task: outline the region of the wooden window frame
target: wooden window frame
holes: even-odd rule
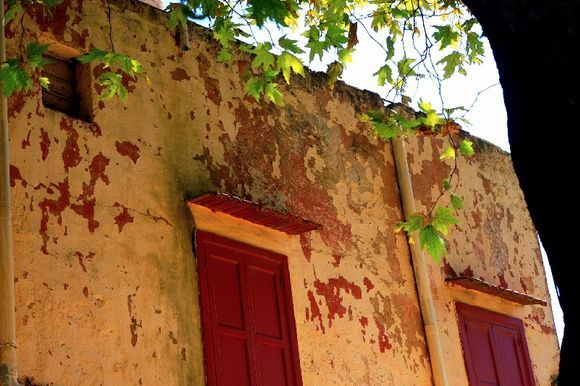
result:
[[[51,110],[60,112],[68,116],[88,122],[92,122],[94,117],[93,109],[92,86],[90,68],[89,64],[83,64],[77,61],[75,57],[69,57],[68,55],[60,54],[58,51],[45,54],[45,58],[50,60],[54,63],[46,65],[42,72],[42,76],[48,77],[50,82],[48,91],[42,87],[42,102],[44,107]],[[57,80],[57,76],[51,71],[51,67],[56,65],[65,66],[70,67],[70,80],[65,79],[65,82],[71,84],[72,92],[70,104],[64,103],[59,100],[58,92],[51,91],[51,86],[56,86]],[[66,101],[67,98],[60,98]]]
[[[478,380],[475,366],[473,359],[472,347],[470,346],[466,323],[468,319],[486,323],[492,326],[507,328],[513,331],[517,332],[518,343],[518,361],[522,369],[524,380],[524,385],[535,386],[535,380],[525,334],[525,329],[522,320],[509,316],[478,307],[459,302],[456,302],[456,306],[461,343],[464,355],[464,360],[468,377],[469,385],[477,385]],[[496,370],[501,381],[502,365],[496,356],[497,350],[497,344],[493,333],[490,338],[494,355],[494,362]]]
[[[210,233],[197,230],[194,234],[194,243],[196,251],[198,275],[199,279],[199,288],[205,367],[208,386],[230,386],[228,385],[219,385],[219,376],[216,364],[217,360],[216,334],[213,330],[215,324],[213,306],[210,299],[210,288],[208,280],[207,251],[208,246],[235,251],[241,251],[245,254],[251,254],[273,260],[281,265],[281,283],[285,314],[287,323],[286,330],[288,334],[287,340],[288,350],[291,356],[290,360],[294,382],[292,386],[302,386],[302,381],[299,358],[294,310],[291,291],[287,257],[283,255]],[[256,375],[257,371],[254,367],[254,375],[249,378],[257,384],[261,384]],[[257,348],[252,345],[250,355],[254,356]],[[249,361],[255,363],[255,359]]]

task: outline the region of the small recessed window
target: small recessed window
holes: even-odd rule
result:
[[[88,121],[92,121],[91,107],[90,88],[86,83],[90,80],[87,74],[88,68],[74,59],[65,60],[52,56],[47,55],[46,58],[52,61],[52,63],[45,65],[41,75],[49,79],[49,89],[42,89],[42,99],[44,107],[62,112],[72,117]]]

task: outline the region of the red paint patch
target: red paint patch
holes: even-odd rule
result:
[[[138,159],[140,158],[140,150],[138,146],[128,141],[120,142],[116,141],[115,145],[117,151],[120,155],[129,157],[136,165]]]
[[[392,346],[389,341],[388,337],[385,332],[385,328],[383,324],[380,320],[375,317],[374,320],[378,330],[378,342],[381,353],[383,353],[387,350],[391,350]]]
[[[524,281],[523,277],[521,278],[520,279],[520,283],[525,294],[526,292],[527,294],[528,289]]]
[[[77,251],[75,254],[78,258],[79,264],[84,272],[86,273],[87,272],[86,265],[84,263],[83,258],[83,254]]]
[[[110,164],[110,159],[99,152],[93,159],[89,167],[90,179],[89,183],[83,183],[83,194],[79,198],[79,200],[85,200],[94,195],[94,190],[97,180],[101,179],[107,186],[110,182],[108,176],[104,173],[106,168]]]
[[[12,95],[8,100],[8,116],[11,118],[15,118],[17,114],[21,112],[25,105],[28,97],[32,96],[32,91],[27,92],[17,92]]]
[[[114,217],[115,221],[115,222],[118,226],[119,233],[121,233],[123,229],[126,224],[134,222],[134,217],[130,215],[127,208],[117,202],[115,202],[114,207],[120,207],[122,208],[122,212],[118,214],[118,215]]]
[[[361,317],[360,319],[359,317],[359,322],[363,328],[366,328],[368,325],[368,318],[366,317]]]
[[[446,277],[450,277],[454,278],[458,276],[457,275],[455,271],[448,261],[444,257],[443,262],[442,271],[444,276]]]
[[[209,59],[203,55],[198,55],[197,58],[198,62],[199,76],[203,79],[207,98],[212,101],[215,105],[219,106],[222,100],[221,96],[220,87],[219,89],[220,84],[218,80],[209,76],[209,72],[208,71],[212,65]]]
[[[334,254],[332,255],[335,261],[331,264],[335,267],[339,267],[342,257],[342,255],[338,254]]]
[[[310,241],[310,237],[304,233],[301,233],[299,237],[300,242],[303,253],[307,261],[310,262],[312,254],[312,250]]]
[[[46,198],[38,204],[42,212],[39,233],[42,237],[43,243],[41,250],[44,254],[48,254],[47,245],[49,238],[47,233],[49,217],[51,215],[56,216],[58,225],[62,225],[62,212],[70,205],[70,195],[68,178],[65,178],[65,180],[56,184],[50,184],[49,188],[41,184],[34,188],[37,190],[44,186],[48,194],[53,194],[54,192],[53,187],[58,191],[59,195],[56,199],[52,199]]]
[[[26,149],[24,148],[31,146],[30,139],[31,130],[29,130],[27,134],[27,138],[24,140],[22,140],[21,147],[22,149]]]
[[[100,223],[94,219],[96,199],[94,198],[90,200],[84,199],[81,204],[75,204],[71,205],[71,208],[75,213],[84,218],[88,220],[88,229],[90,233],[94,233],[94,230],[99,227]]]
[[[347,293],[351,294],[355,299],[361,299],[362,295],[361,288],[353,283],[346,280],[342,275],[337,278],[332,278],[326,283],[321,282],[320,280],[315,280],[314,285],[318,294],[324,297],[328,310],[329,327],[332,326],[332,322],[337,315],[340,318],[344,317],[347,311],[346,307],[342,304],[343,298],[341,295],[341,290],[343,290]]]
[[[15,166],[11,164],[10,163],[9,170],[10,186],[15,188],[16,182],[17,180],[21,181],[21,183],[22,187],[26,187],[28,185],[27,181],[23,178],[19,169]]]
[[[78,166],[78,165],[82,159],[80,155],[79,147],[77,142],[79,137],[78,133],[72,126],[71,120],[63,117],[60,123],[61,130],[65,131],[67,134],[67,138],[64,150],[63,149],[62,155],[65,171],[66,173],[71,168]]]
[[[505,273],[499,273],[497,276],[499,280],[499,287],[503,289],[508,288],[508,284],[505,279],[504,274]]]
[[[133,317],[131,319],[130,329],[131,337],[131,344],[134,348],[135,347],[138,339],[138,335],[136,332],[137,327],[139,326],[137,323],[136,319]]]
[[[309,300],[311,313],[309,321],[313,321],[317,317],[319,321],[319,326],[322,333],[325,333],[325,330],[324,325],[322,319],[322,315],[319,307],[314,296],[313,292],[309,290],[307,294]]]
[[[48,157],[51,141],[49,137],[47,132],[42,128],[41,127],[40,140],[40,145],[42,157],[42,160],[46,160],[47,156]],[[77,148],[78,150],[78,145]]]
[[[461,272],[461,276],[464,277],[472,278],[474,277],[474,273],[469,264],[468,266],[465,270]]]
[[[363,284],[365,285],[367,292],[367,293],[375,287],[371,280],[366,277],[363,280]]]
[[[85,286],[85,288],[84,286],[82,292],[85,297],[88,297],[89,292],[88,287]]]
[[[171,72],[171,76],[173,80],[179,81],[186,80],[190,80],[191,78],[183,68],[178,67],[172,71]]]
[[[100,127],[96,122],[95,124],[94,122],[89,125],[89,129],[94,136],[98,138],[98,137],[102,136],[102,132]],[[101,105],[102,101],[99,101],[99,108]],[[104,105],[103,106],[104,108]],[[102,107],[101,108],[102,110]]]
[[[39,29],[43,32],[51,32],[58,41],[62,41],[66,30],[66,26],[69,19],[66,10],[72,6],[72,0],[66,0],[52,8],[50,13],[46,11],[42,4],[32,4],[26,7],[26,11],[29,15],[36,23]],[[77,3],[77,7],[73,7],[80,11],[82,8],[80,0],[81,5]]]

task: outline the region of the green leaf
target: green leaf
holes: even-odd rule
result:
[[[451,203],[454,209],[459,210],[457,209],[462,209],[463,205],[463,199],[460,197],[456,195],[452,194],[451,197]]]
[[[219,51],[218,56],[218,61],[223,62],[229,63],[232,61],[233,57],[232,53],[227,48],[223,48]]]
[[[423,118],[422,119],[423,123],[428,126],[433,128],[435,125],[439,124],[443,121],[438,115],[436,112],[430,112]]]
[[[379,86],[383,86],[388,82],[389,84],[393,84],[392,71],[391,67],[387,64],[385,64],[373,75],[378,77],[378,84]]]
[[[465,32],[469,32],[474,25],[478,24],[477,19],[473,18],[471,18],[462,23],[461,27]]]
[[[290,53],[285,51],[279,56],[277,60],[277,64],[279,68],[282,72],[284,78],[289,85],[290,81],[290,76],[292,72],[296,73],[305,78],[305,75],[303,65],[301,61],[295,56]]]
[[[27,45],[27,56],[28,62],[32,69],[43,68],[45,64],[49,64],[53,62],[52,60],[48,59],[43,56],[47,51],[50,44],[42,45],[35,41],[32,42]]]
[[[354,48],[346,48],[338,51],[337,54],[340,62],[344,65],[348,63],[352,62],[352,55],[354,51]]]
[[[465,59],[464,55],[457,51],[453,51],[452,53],[446,56],[437,62],[437,64],[444,64],[444,78],[446,79],[452,76],[456,71],[463,74],[466,72],[463,68],[463,64]]]
[[[397,64],[399,75],[401,77],[416,76],[417,74],[411,66],[416,60],[412,58],[402,58]]]
[[[337,47],[343,47],[344,44],[348,42],[348,28],[341,28],[338,23],[329,23],[325,32],[326,38],[330,45]]]
[[[470,157],[474,156],[475,152],[473,148],[473,142],[468,140],[462,140],[460,143],[460,153],[466,157]]]
[[[388,140],[392,138],[396,137],[397,132],[396,128],[393,124],[389,123],[379,122],[373,122],[373,126],[379,137],[385,140]]]
[[[265,84],[263,80],[259,77],[250,77],[246,83],[245,88],[246,93],[251,96],[258,102],[260,101],[260,98],[264,91]]]
[[[328,83],[330,88],[333,89],[335,84],[338,79],[342,74],[344,66],[339,62],[335,61],[329,65],[327,69]]]
[[[385,27],[390,23],[390,13],[387,11],[383,9],[379,8],[380,9],[375,10],[372,15],[371,28],[376,32]]]
[[[119,74],[112,72],[106,72],[99,76],[99,77],[96,81],[98,84],[104,87],[104,89],[99,97],[99,99],[105,100],[110,99],[115,96],[118,96],[120,100],[124,102],[127,100],[128,92],[122,82],[123,78],[121,74]]]
[[[3,95],[7,97],[19,91],[27,90],[30,86],[31,80],[29,76],[22,68],[19,60],[14,59],[2,63],[0,67],[0,85],[2,88]]]
[[[267,98],[275,104],[279,106],[283,106],[284,104],[284,100],[283,96],[278,89],[277,90],[278,85],[274,83],[267,83],[265,87],[264,93]]]
[[[449,190],[451,187],[451,185],[449,181],[447,180],[443,180],[442,182],[442,186],[445,191]]]
[[[47,90],[49,89],[50,81],[48,77],[44,77],[42,76],[38,78],[40,79],[39,80],[41,87]]]
[[[88,53],[77,58],[77,60],[81,63],[87,63],[93,61],[103,61],[103,60],[107,54],[107,52],[96,48],[92,48]]]
[[[484,55],[485,51],[482,39],[480,35],[474,32],[469,32],[467,35],[467,39],[466,52],[470,63],[480,63],[481,59],[480,58]]]
[[[178,3],[172,3],[165,8],[169,10],[169,17],[168,24],[170,28],[174,31],[179,27],[183,28],[187,28],[187,18],[186,14],[190,8],[187,5]]]
[[[426,113],[431,113],[436,111],[432,108],[431,102],[423,101],[422,99],[418,102],[418,106],[422,111]]]
[[[286,7],[287,3],[280,0],[252,0],[248,9],[251,18],[255,20],[258,27],[262,27],[267,20],[274,21],[276,24],[286,26],[285,19],[289,12]]]
[[[443,150],[443,151],[440,157],[441,160],[450,159],[454,159],[456,155],[455,153],[455,149],[453,147],[449,146]]]
[[[453,213],[453,209],[446,207],[437,207],[435,210],[435,215],[432,220],[431,224],[435,230],[439,232],[444,235],[448,235],[448,227],[454,225],[458,224],[458,220]]]
[[[387,56],[386,61],[388,61],[394,57],[395,52],[394,39],[390,36],[389,35],[386,39],[387,52]]]
[[[443,26],[433,26],[438,30],[432,34],[436,41],[440,43],[440,49],[442,50],[447,47],[450,46],[455,49],[459,43],[461,39],[461,34],[450,25],[445,25]]]
[[[9,7],[6,12],[4,16],[4,25],[8,24],[9,22],[15,18],[17,14],[18,14],[25,11],[24,10],[20,2],[15,2],[11,5],[9,5]]]
[[[434,227],[429,225],[421,229],[419,236],[420,244],[422,248],[426,250],[437,263],[441,263],[441,258],[446,252],[445,243],[444,241]]]
[[[401,230],[403,230],[409,234],[420,230],[423,226],[424,216],[419,214],[416,214],[409,216],[409,220],[405,222],[399,222],[397,223],[395,231],[398,232]]]
[[[317,54],[318,55],[320,60],[322,60],[324,53],[324,52],[328,47],[329,49],[330,44],[326,41],[313,40],[311,41],[307,42],[306,47],[310,49],[309,58],[311,62]]]
[[[297,42],[296,40],[288,39],[287,40],[286,35],[283,35],[278,41],[278,43],[282,48],[295,54],[300,54],[305,52],[299,47],[298,48]]]
[[[251,66],[254,70],[261,66],[265,70],[274,66],[275,62],[275,56],[268,51],[273,47],[270,43],[266,42],[267,43],[260,43],[251,51],[255,56],[254,60],[252,61]]]

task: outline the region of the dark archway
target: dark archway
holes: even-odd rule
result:
[[[580,355],[578,304],[580,278],[574,266],[579,249],[575,242],[579,239],[576,230],[579,213],[577,199],[580,189],[574,186],[580,154],[576,149],[580,133],[580,68],[574,58],[580,51],[580,1],[570,0],[494,0],[463,0],[480,22],[493,50],[503,89],[508,118],[508,130],[513,161],[531,216],[547,252],[557,287],[566,325],[561,352],[559,385],[578,385],[576,364]]]

